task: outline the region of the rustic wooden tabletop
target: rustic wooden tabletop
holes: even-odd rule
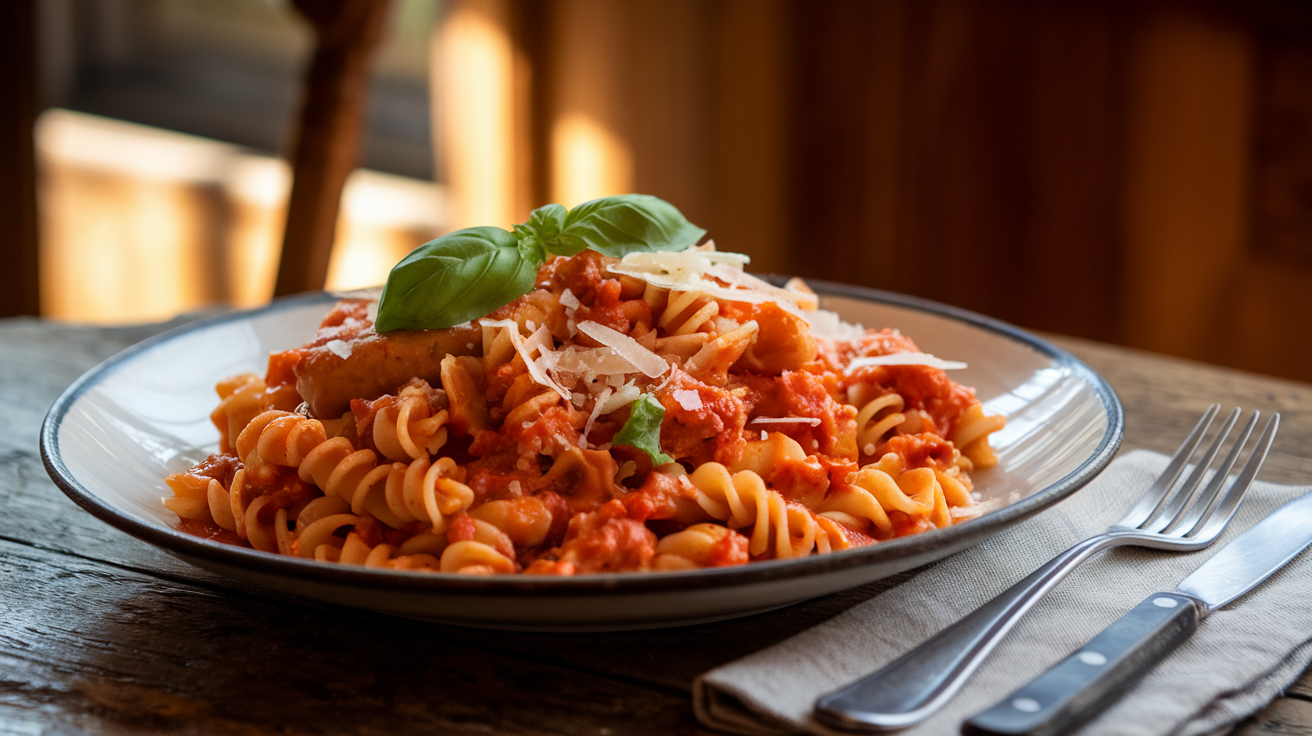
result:
[[[709,625],[633,633],[551,635],[474,630],[408,621],[261,592],[190,566],[97,520],[71,503],[46,476],[36,446],[41,420],[59,393],[79,375],[110,354],[163,329],[165,325],[113,328],[69,326],[23,318],[0,321],[0,642],[0,734],[103,733],[297,734],[302,733],[657,734],[706,732],[693,718],[689,689],[695,676],[820,622],[908,577],[876,583],[767,614]],[[1108,378],[1124,404],[1127,424],[1124,447],[1171,451],[1208,403],[1216,401],[1283,413],[1282,429],[1261,477],[1271,482],[1312,483],[1312,386],[1056,336],[1051,338]],[[1242,735],[1312,733],[1312,674],[1305,674],[1284,696],[1234,731]]]

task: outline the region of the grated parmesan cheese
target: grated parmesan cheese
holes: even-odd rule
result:
[[[612,349],[621,357],[632,365],[634,369],[652,378],[660,377],[669,371],[669,365],[661,357],[644,347],[631,337],[596,322],[586,321],[577,325],[579,330],[595,340]]]
[[[560,296],[558,301],[566,308],[567,313],[571,313],[579,307],[581,303],[577,297],[572,292],[569,288],[566,288]]]
[[[325,346],[328,350],[342,359],[346,359],[350,357],[352,353],[352,346],[348,343],[339,339],[335,339],[328,342]]]
[[[825,339],[851,341],[864,337],[865,332],[863,327],[859,323],[853,324],[843,321],[837,313],[827,310],[818,309],[804,312],[802,316],[807,322],[814,337]]]
[[[598,416],[608,414],[636,401],[641,395],[641,391],[632,380],[617,389],[609,398],[602,402],[602,410]]]
[[[677,389],[672,392],[673,399],[685,410],[692,411],[703,408],[703,403],[699,394],[696,390],[686,389]]]
[[[553,390],[568,402],[571,397],[570,393],[554,381],[533,356],[534,351],[545,355],[552,352],[551,347],[554,343],[545,324],[526,339],[520,334],[518,324],[512,320],[488,320],[481,323],[484,327],[507,329],[513,346],[523,360],[530,375],[534,381]]]
[[[595,421],[601,414],[606,402],[614,390],[607,386],[597,398],[592,411],[583,429],[580,439],[582,441],[590,432]]]
[[[860,368],[874,366],[903,365],[921,365],[946,370],[963,369],[967,367],[967,363],[941,359],[927,353],[909,352],[900,352],[883,355],[853,358],[847,367],[846,372],[850,373]]]
[[[810,417],[757,417],[752,419],[749,423],[756,424],[807,424],[813,427],[821,425],[821,419]]]
[[[740,269],[734,269],[717,264],[708,271],[710,275],[740,289],[772,296],[774,301],[782,306],[795,305],[805,310],[815,309],[818,305],[818,298],[814,293],[799,291],[777,287]]]
[[[583,437],[588,435],[597,419],[632,403],[641,396],[641,391],[632,380],[615,390],[607,386],[596,399],[593,410],[590,415],[583,430]]]
[[[655,287],[679,291],[695,291],[728,301],[751,303],[774,302],[791,311],[800,306],[804,309],[814,309],[818,303],[817,297],[810,293],[776,287],[743,271],[743,266],[751,259],[741,254],[691,249],[679,252],[645,252],[628,254],[619,263],[608,266],[610,272],[629,276],[643,280]],[[710,278],[724,282],[730,286],[723,286]]]

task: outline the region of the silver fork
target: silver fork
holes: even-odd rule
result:
[[[1199,487],[1241,412],[1235,407],[1202,457],[1180,487],[1175,486],[1218,412],[1219,404],[1213,404],[1203,415],[1157,479],[1128,514],[1105,532],[1080,542],[1004,592],[884,668],[817,700],[814,713],[818,721],[840,730],[884,731],[907,727],[927,718],[949,700],[1021,617],[1044,595],[1070,572],[1095,553],[1115,546],[1130,545],[1177,551],[1198,550],[1212,543],[1229,523],[1266,456],[1278,426],[1279,414],[1272,414],[1240,474],[1223,494],[1223,487],[1260,415],[1255,410],[1230,450],[1200,494]]]

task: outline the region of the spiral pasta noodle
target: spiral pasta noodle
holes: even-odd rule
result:
[[[231,452],[236,437],[253,418],[264,410],[262,399],[266,386],[263,379],[253,374],[241,374],[219,382],[215,388],[220,397],[220,402],[211,415],[211,420],[219,431],[219,448],[221,452]]]
[[[670,336],[689,335],[711,325],[713,320],[720,312],[718,302],[697,291],[678,292],[672,291],[668,293],[665,305],[656,321],[656,326]]]
[[[414,521],[428,522],[435,533],[444,531],[450,518],[473,503],[473,492],[459,480],[465,473],[451,458],[440,458],[434,464],[426,453],[411,461],[379,464],[377,454],[368,449],[358,449],[345,437],[327,438],[321,422],[286,412],[271,411],[254,418],[239,438],[237,450],[248,468],[269,464],[296,468],[301,479],[318,487],[327,496],[345,500],[354,515],[366,513],[395,528]]]
[[[271,519],[261,521],[261,515],[270,516],[264,509],[275,499],[264,494],[246,502],[246,469],[239,469],[227,488],[217,479],[190,473],[181,473],[168,476],[166,482],[175,494],[174,498],[165,499],[165,506],[183,518],[212,523],[221,529],[235,533],[239,539],[262,551],[288,553],[289,546],[286,531],[287,511],[281,508],[273,510]]]
[[[352,531],[347,536],[340,548],[326,544],[316,547],[315,560],[357,565],[366,567],[399,570],[416,570],[436,572],[441,570],[440,556],[447,547],[445,540],[422,540],[426,544],[412,544],[408,551],[405,544],[398,548],[386,543],[370,545],[356,532]],[[428,552],[433,546],[437,549]]]
[[[694,569],[712,566],[717,553],[725,544],[727,539],[731,545],[735,536],[742,537],[733,530],[718,524],[701,523],[691,525],[681,531],[670,534],[660,540],[656,546],[656,556],[653,562],[653,568],[659,570],[673,570]]]
[[[952,443],[960,449],[961,454],[970,460],[974,468],[987,468],[997,463],[997,457],[988,443],[988,435],[1001,429],[1006,425],[1003,417],[995,415],[985,415],[981,404],[975,403],[966,410],[958,421],[957,427],[951,438]]]
[[[400,527],[411,521],[427,522],[435,533],[445,531],[451,518],[471,505],[474,499],[473,490],[452,476],[462,474],[452,459],[442,458],[434,463],[424,456],[409,463],[377,464],[375,454],[369,449],[356,450],[345,438],[334,438],[323,443],[308,454],[300,467],[300,478],[314,483],[327,495],[345,500],[354,514],[368,513],[389,526]]]
[[[436,454],[446,442],[448,434],[446,425],[450,413],[446,410],[433,411],[418,388],[408,387],[401,390],[397,404],[383,407],[375,416],[372,429],[372,439],[380,454],[391,460],[411,460]]]
[[[736,529],[751,527],[748,550],[752,556],[759,556],[770,550],[779,560],[808,555],[815,548],[817,528],[810,510],[798,503],[786,501],[779,493],[768,489],[759,475],[748,470],[732,474],[722,464],[711,462],[702,465],[686,478],[697,491],[696,501],[710,517],[724,522],[728,527]]]
[[[937,527],[945,527],[952,523],[943,489],[937,473],[929,467],[902,471],[900,458],[890,453],[878,463],[864,467],[856,473],[849,488],[836,490],[816,509],[820,515],[858,527],[870,524],[882,532],[893,530],[893,522],[888,513],[896,511],[913,518],[925,519]]]
[[[863,456],[873,456],[882,440],[889,432],[893,431],[906,421],[906,415],[902,413],[905,403],[902,397],[895,393],[889,393],[869,401],[862,406],[856,415],[857,431],[857,443]]]
[[[466,540],[453,543],[443,552],[440,562],[440,571],[445,572],[472,574],[504,574],[516,571],[514,562],[491,546],[482,542],[471,540]]]

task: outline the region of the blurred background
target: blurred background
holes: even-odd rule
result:
[[[1020,325],[1303,380],[1312,380],[1312,9],[1295,1],[1073,0],[222,0],[11,0],[2,11],[0,146],[0,312],[104,324],[156,320],[210,305],[252,306],[305,288],[376,285],[408,250],[452,228],[522,222],[532,208],[636,190],[670,200],[726,249],[751,254],[753,270],[861,284],[935,299]]]

